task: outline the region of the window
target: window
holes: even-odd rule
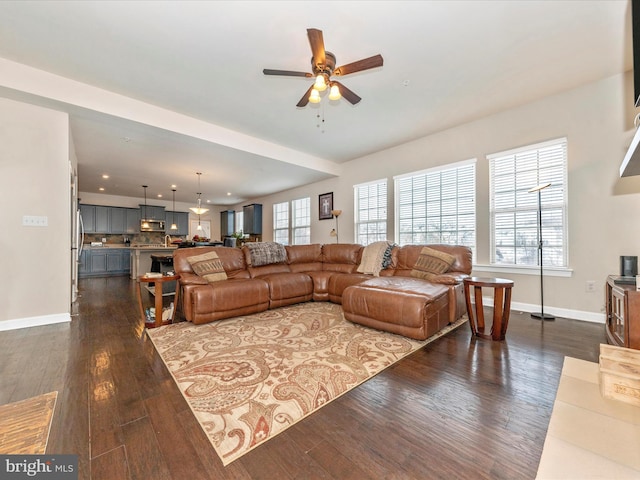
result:
[[[243,210],[240,210],[235,213],[236,217],[235,218],[236,232],[240,232],[243,231],[244,225],[244,214]]]
[[[274,229],[273,236],[274,242],[280,243],[284,245],[289,245],[289,202],[281,202],[273,205],[273,223]]]
[[[310,243],[310,197],[289,201],[273,205],[273,222],[274,228],[273,237],[274,241],[286,245],[298,245]]]
[[[356,242],[363,245],[368,245],[374,242],[387,240],[387,180],[386,179],[354,186]]]
[[[292,233],[293,245],[310,244],[310,221],[311,217],[310,210],[310,197],[304,198],[292,201]]]
[[[539,265],[538,214],[538,201],[540,197],[544,266],[568,267],[566,222],[567,138],[563,138],[487,156],[490,167],[490,177],[491,257],[491,264],[531,266]],[[550,186],[537,192],[530,192],[533,187],[550,183]]]
[[[476,225],[475,208],[475,159],[441,167],[420,172],[394,177],[396,197],[396,236],[399,244],[432,244],[436,243],[466,245],[475,252],[475,229]]]

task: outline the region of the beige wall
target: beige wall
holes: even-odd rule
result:
[[[0,249],[3,258],[0,294],[0,323],[12,320],[35,324],[69,320],[71,293],[70,250],[71,246],[69,122],[67,114],[0,98],[0,172],[2,180],[0,191],[1,212]],[[23,215],[46,216],[49,224],[45,227],[32,227],[22,226]]]
[[[350,242],[354,240],[353,185],[383,178],[389,179],[389,209],[388,230],[390,239],[394,239],[393,176],[477,157],[477,264],[489,264],[489,173],[486,155],[529,144],[566,136],[568,140],[568,228],[570,277],[545,276],[545,311],[591,321],[603,321],[604,283],[606,275],[619,272],[619,255],[640,255],[640,177],[619,178],[619,166],[633,134],[632,127],[634,115],[630,79],[630,75],[613,77],[386,150],[347,163],[340,177],[252,201],[264,204],[264,226],[270,230],[272,223],[272,204],[311,195],[312,213],[312,242],[336,242],[328,233],[334,226],[334,220],[318,221],[318,194],[334,191],[334,207],[344,211],[340,221],[340,242]],[[490,271],[473,272],[483,276],[499,276],[515,280],[513,306],[525,310],[539,310],[539,278],[535,269],[530,275],[497,270]],[[596,292],[586,292],[586,283],[593,279],[597,286]],[[266,230],[264,240],[272,240],[272,231]]]

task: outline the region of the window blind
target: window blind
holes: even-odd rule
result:
[[[548,141],[488,156],[490,173],[491,260],[492,264],[523,265],[539,265],[538,214],[538,192],[529,192],[534,186],[550,183],[550,186],[540,191],[543,247],[543,261],[546,266],[566,267],[568,263],[566,226],[567,138]]]
[[[475,211],[475,159],[446,166],[395,177],[396,211],[397,226],[396,231],[397,241],[400,245],[413,244],[431,244],[436,243],[466,245],[475,251],[476,216]]]
[[[356,241],[364,246],[374,242],[387,240],[387,180],[385,179],[354,186],[354,203],[356,235]]]

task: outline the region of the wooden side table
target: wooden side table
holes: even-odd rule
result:
[[[177,308],[179,296],[179,283],[180,275],[164,275],[156,277],[148,277],[143,275],[137,278],[137,295],[140,312],[143,323],[144,325],[146,322],[146,317],[141,296],[141,287],[142,283],[155,283],[155,323],[154,327],[158,327],[167,324],[172,323],[175,317],[175,312]],[[164,322],[163,323],[162,316],[163,306],[162,283],[176,281],[176,287],[174,295],[174,310],[172,313],[171,318]]]
[[[506,279],[496,278],[469,277],[464,279],[464,286],[465,296],[470,327],[473,335],[486,339],[499,340],[504,340],[508,324],[510,314],[511,292],[514,282]],[[493,315],[493,325],[492,323],[490,334],[485,333],[485,323],[482,298],[482,287],[493,288],[494,292]],[[472,303],[472,294],[475,301]]]

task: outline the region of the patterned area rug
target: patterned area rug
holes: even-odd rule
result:
[[[0,406],[0,454],[15,454],[32,455],[45,454],[47,444],[57,396],[57,391],[20,401]]]
[[[422,342],[356,325],[344,319],[341,306],[326,302],[318,303],[309,302],[271,310],[262,313],[200,325],[184,322],[146,331],[225,466],[409,354],[465,322],[466,318]]]

